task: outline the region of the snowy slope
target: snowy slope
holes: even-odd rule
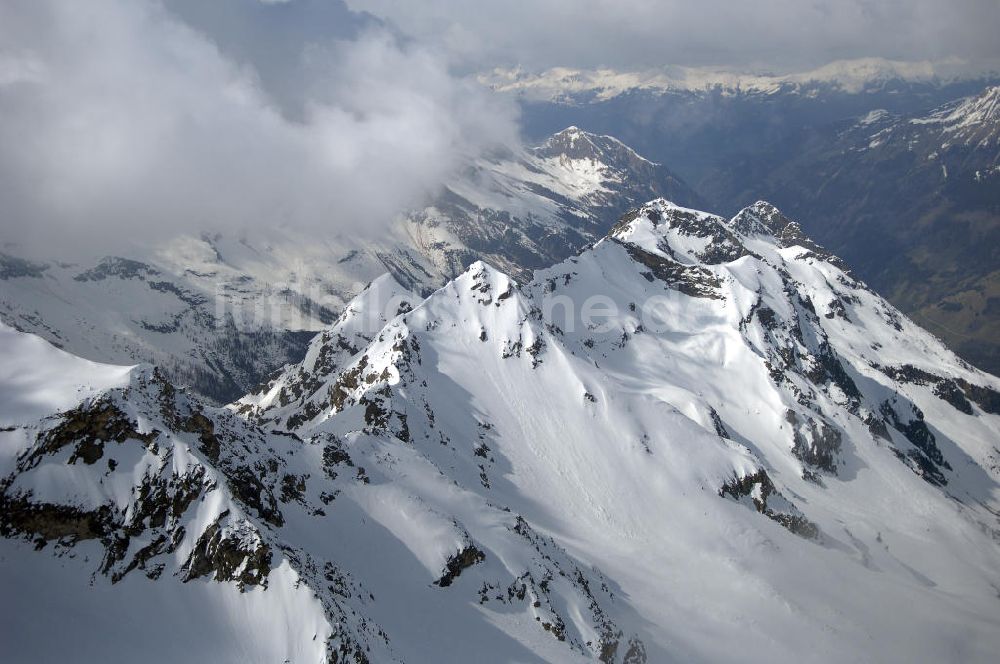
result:
[[[492,530],[472,521],[466,507],[413,479],[408,460],[419,458],[462,489],[519,515],[578,558],[598,567],[640,622],[631,625],[650,660],[724,661],[735,652],[752,652],[755,659],[834,661],[899,659],[989,661],[997,646],[997,482],[1000,470],[998,380],[970,368],[855,279],[771,206],[759,203],[729,221],[657,201],[626,217],[607,240],[520,286],[482,262],[380,330],[366,347],[343,348],[355,325],[344,320],[315,342],[306,361],[238,405],[237,410],[268,425],[293,427],[302,437],[335,435],[353,450],[372,449],[365,468],[437,513],[456,515],[487,560],[500,557]],[[615,310],[598,331],[562,314],[567,302],[577,306]],[[430,523],[396,531],[415,556],[428,557]],[[558,614],[570,645],[592,641],[572,605]],[[465,591],[506,585],[488,567],[472,566]],[[377,521],[395,521],[379,504]]]
[[[942,136],[951,138],[941,148],[946,149],[952,143],[983,149],[1000,147],[1000,86],[989,86],[981,94],[961,99],[936,110],[927,117],[909,120],[913,125],[930,125],[941,130]]]
[[[0,323],[0,346],[3,350],[3,361],[0,365],[0,415],[5,425],[29,422],[76,405],[83,399],[110,388],[125,386],[130,368],[94,363],[57,350],[39,337],[18,332]]]
[[[37,597],[95,609],[116,600],[138,612],[159,601],[205,613],[203,631],[163,615],[180,637],[177,653],[289,661],[567,662],[760,661],[991,661],[999,646],[1000,381],[968,366],[861,283],[772,206],[760,202],[728,220],[656,200],[624,216],[605,239],[522,284],[482,261],[424,299],[386,276],[371,283],[313,343],[304,360],[226,410],[202,407],[145,367],[68,413],[33,423],[13,422],[3,433],[4,566],[21,612],[38,617],[48,609]],[[62,639],[0,641],[18,655],[59,649]],[[148,632],[122,630],[122,648],[135,649]],[[81,648],[97,648],[81,627]],[[111,403],[124,417],[99,415]],[[76,592],[88,574],[94,587]]]
[[[365,283],[388,271],[412,289],[430,291],[481,257],[520,275],[557,261],[603,235],[620,214],[636,201],[663,194],[693,203],[697,197],[664,167],[646,160],[611,138],[570,129],[559,133],[541,147],[481,158],[460,174],[425,208],[402,215],[390,223],[372,220],[384,233],[347,232],[333,223],[326,234],[275,226],[234,233],[205,232],[196,237],[181,236],[156,247],[138,244],[120,256],[73,256],[69,262],[36,250],[32,253],[8,243],[0,254],[0,319],[10,326],[36,334],[77,355],[101,362],[124,364],[154,363],[175,381],[217,401],[232,401],[288,362],[300,360],[310,337],[326,326]],[[570,155],[557,149],[578,140]]]
[[[573,607],[597,648],[622,643],[616,662],[638,649],[614,622],[620,610],[601,575],[573,558],[525,521],[446,480],[425,460],[371,437],[343,442],[330,435],[303,440],[291,433],[256,429],[228,411],[206,408],[171,387],[155,370],[138,366],[122,381],[117,368],[95,376],[83,361],[63,381],[98,390],[95,380],[117,371],[112,383],[72,408],[29,423],[4,417],[0,434],[1,516],[0,569],[5,595],[0,656],[4,661],[48,661],[83,658],[98,661],[275,661],[318,662],[463,661],[485,650],[484,661],[586,661],[584,644],[567,645],[556,607]],[[450,592],[467,564],[479,564],[506,583],[494,591],[511,603],[538,602],[532,614],[548,618],[540,624],[522,611],[475,611],[476,587]],[[391,484],[369,455],[405,465],[407,480]],[[67,365],[63,352],[41,346],[33,357],[40,369]],[[412,493],[411,485],[451,507],[444,513]],[[18,345],[45,343],[19,332]],[[482,534],[475,544],[460,519]],[[3,385],[5,396],[18,388],[7,377]],[[486,562],[478,546],[490,546]]]

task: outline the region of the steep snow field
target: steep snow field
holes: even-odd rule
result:
[[[0,346],[3,350],[3,361],[0,365],[0,418],[5,424],[29,422],[76,405],[81,400],[105,389],[122,386],[127,380],[128,368],[94,363],[55,349],[48,343],[35,336],[18,332],[0,323]]]

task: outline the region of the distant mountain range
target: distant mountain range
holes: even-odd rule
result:
[[[592,70],[559,67],[536,73],[517,68],[498,68],[478,75],[479,82],[498,92],[515,94],[527,100],[582,104],[607,101],[619,96],[637,93],[665,94],[718,92],[729,95],[757,95],[796,94],[808,96],[836,92],[850,95],[877,92],[888,87],[923,85],[940,87],[965,81],[979,81],[1000,77],[1000,67],[992,71],[982,68],[972,71],[962,62],[900,61],[871,57],[834,61],[816,69],[783,74],[738,72],[731,69],[704,67],[671,66],[643,71],[620,71],[608,68]]]

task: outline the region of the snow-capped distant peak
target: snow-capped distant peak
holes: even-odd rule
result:
[[[613,136],[591,133],[574,126],[570,126],[551,136],[539,147],[535,149],[535,153],[544,157],[560,156],[569,158],[588,159],[615,164],[625,160],[637,160],[653,166],[660,165],[647,159]]]
[[[609,231],[609,237],[639,245],[649,245],[645,248],[656,249],[655,245],[662,242],[669,230],[680,228],[692,233],[704,234],[723,229],[724,220],[716,215],[678,205],[663,198],[659,198],[649,202],[627,214]]]
[[[783,91],[800,91],[823,84],[848,93],[859,93],[873,86],[893,80],[917,82],[946,81],[979,78],[992,72],[970,69],[963,63],[955,61],[902,61],[879,58],[861,58],[835,61],[811,70],[781,74],[738,71],[708,67],[669,66],[652,70],[625,72],[607,68],[588,70],[559,67],[535,74],[519,68],[508,69],[498,68],[478,76],[481,83],[501,92],[510,92],[546,100],[560,100],[580,96],[585,99],[608,100],[628,92],[638,90],[660,94],[672,91],[697,92],[720,90],[726,93],[772,94]]]
[[[857,126],[868,126],[879,123],[893,116],[889,111],[882,109],[874,109],[858,119],[856,123]]]
[[[656,199],[626,214],[607,236],[615,241],[626,243],[647,252],[694,264],[702,263],[711,264],[734,260],[751,252],[757,241],[783,248],[798,246],[808,251],[810,255],[829,262],[847,273],[847,268],[840,259],[828,252],[806,235],[798,224],[786,216],[775,206],[765,201],[758,201],[742,210],[730,220],[705,212],[680,206],[664,199]]]
[[[936,126],[955,143],[975,144],[982,148],[995,144],[1000,144],[1000,86],[990,86],[977,95],[967,97],[941,107],[927,116],[909,120],[912,125]]]

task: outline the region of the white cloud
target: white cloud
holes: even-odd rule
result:
[[[105,244],[115,238],[281,223],[317,228],[370,229],[433,190],[469,154],[516,139],[513,110],[449,74],[447,64],[435,54],[414,44],[402,45],[383,31],[366,32],[352,39],[310,44],[303,55],[311,73],[301,93],[301,116],[291,119],[265,87],[252,63],[232,59],[205,33],[195,30],[153,0],[13,0],[0,4],[0,198],[4,199],[3,239],[85,238]]]

